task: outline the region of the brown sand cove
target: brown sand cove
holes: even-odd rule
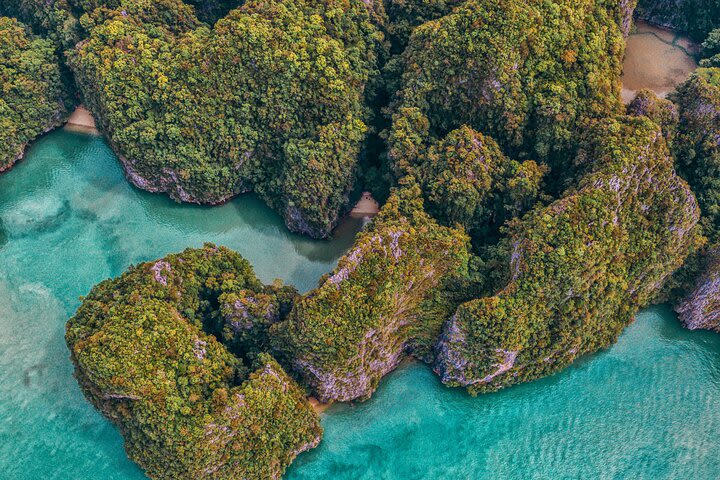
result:
[[[316,413],[319,414],[323,413],[325,410],[331,406],[331,403],[326,403],[320,402],[317,398],[313,397],[308,397],[308,401]]]
[[[361,198],[352,210],[351,209],[350,215],[356,217],[370,217],[376,215],[379,211],[379,204],[372,196],[369,192],[363,192]]]
[[[94,118],[89,110],[87,110],[84,106],[80,105],[76,109],[70,116],[66,124],[65,128],[69,130],[99,135]]]
[[[623,84],[622,97],[624,103],[628,103],[634,98],[636,91],[645,88],[651,89],[662,98],[671,92],[691,74],[698,67],[693,56],[698,52],[698,46],[688,39],[672,31],[654,26],[645,22],[637,21],[635,31],[627,38],[626,55],[623,65],[623,73],[621,80]]]

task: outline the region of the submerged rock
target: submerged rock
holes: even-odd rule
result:
[[[39,198],[27,199],[17,203],[10,211],[0,218],[0,221],[4,226],[7,235],[14,237],[19,237],[51,231],[63,224],[71,215],[72,209],[68,200],[55,196],[39,196]]]

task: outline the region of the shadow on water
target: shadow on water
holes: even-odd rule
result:
[[[332,233],[329,239],[320,241],[296,234],[291,234],[296,252],[311,261],[328,263],[333,261],[346,252],[353,244],[356,236],[361,231],[365,224],[364,219],[349,216],[345,216]]]
[[[64,200],[53,203],[54,199],[50,198],[47,202],[33,203],[29,202],[24,202],[17,205],[12,211],[5,215],[4,222],[1,218],[3,231],[7,237],[16,238],[21,238],[27,236],[37,236],[55,231],[70,218],[72,212],[69,200]]]
[[[280,230],[287,235],[290,234],[284,226],[282,218],[254,193],[247,193],[234,198],[230,203],[235,210],[240,220],[245,224],[259,231],[271,231]]]
[[[0,250],[7,244],[9,240],[9,236],[8,233],[5,228],[4,225],[2,218],[0,218]]]
[[[684,327],[670,307],[666,305],[653,307],[651,311],[657,311],[660,315],[673,316],[674,322],[662,322],[658,325],[657,330],[662,340],[676,349],[683,351],[693,351],[697,364],[703,368],[711,378],[714,384],[720,386],[720,334],[716,332],[707,330],[690,330]]]

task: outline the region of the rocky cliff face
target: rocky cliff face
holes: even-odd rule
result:
[[[248,192],[252,190],[241,181],[228,191],[215,195],[191,193],[186,190],[186,185],[179,177],[177,172],[171,168],[164,167],[159,171],[152,172],[151,174],[141,174],[136,168],[136,162],[129,160],[122,155],[118,155],[121,163],[124,169],[126,178],[136,187],[153,193],[166,193],[175,201],[180,202],[210,205],[216,205],[224,203],[236,195]]]
[[[369,398],[383,376],[397,366],[406,355],[413,340],[426,335],[437,335],[443,317],[425,316],[436,290],[448,278],[467,268],[467,237],[458,230],[440,226],[423,211],[419,188],[414,186],[396,192],[367,229],[359,236],[350,252],[340,260],[337,268],[315,289],[298,302],[287,320],[272,327],[273,345],[296,370],[310,387],[314,396],[323,401],[346,401]]]
[[[446,324],[437,348],[438,354],[435,369],[446,384],[467,387],[472,393],[500,388],[504,386],[541,377],[567,366],[578,356],[610,345],[632,318],[639,307],[648,303],[666,279],[684,260],[696,238],[699,209],[689,186],[674,173],[672,161],[658,126],[645,118],[624,118],[600,122],[587,138],[584,155],[593,159],[591,171],[581,179],[577,188],[569,190],[563,198],[546,207],[536,209],[510,227],[511,281],[498,295],[473,300],[462,305]]]
[[[628,36],[632,28],[633,20],[633,16],[637,4],[637,0],[620,0],[619,5],[619,18],[618,23],[625,38]]]
[[[708,329],[720,332],[720,248],[715,247],[707,253],[705,268],[697,280],[694,288],[675,308],[682,323],[689,329]]]

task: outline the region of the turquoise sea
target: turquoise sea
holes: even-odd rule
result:
[[[129,265],[209,241],[233,247],[251,261],[262,281],[282,278],[304,290],[310,289],[350,245],[359,222],[345,223],[331,242],[314,241],[288,233],[278,216],[250,195],[216,208],[177,205],[164,196],[137,191],[126,182],[111,151],[100,138],[60,130],[36,142],[23,161],[0,179],[0,480],[61,479],[144,479],[142,472],[125,457],[119,433],[85,402],[74,380],[63,337],[65,322],[94,283],[119,273]],[[408,363],[389,376],[368,403],[332,406],[322,417],[326,435],[320,447],[299,457],[286,475],[292,480],[393,479],[714,479],[720,476],[720,334],[683,330],[669,309],[658,307],[643,311],[614,347],[586,358],[564,372],[544,380],[475,398],[459,390],[444,388],[424,365]]]

